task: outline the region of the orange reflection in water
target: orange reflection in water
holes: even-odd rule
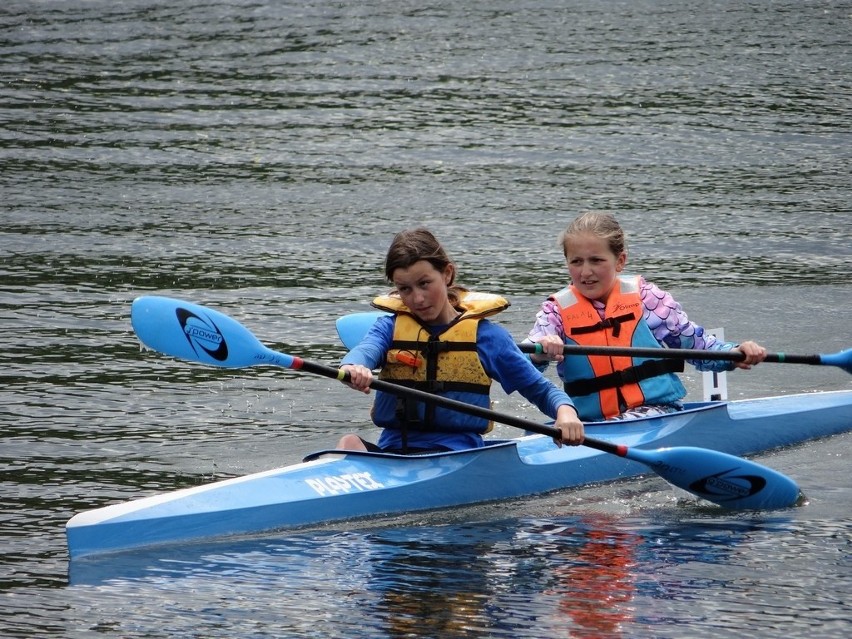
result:
[[[568,615],[574,623],[565,635],[573,638],[594,639],[620,637],[623,624],[633,619],[633,609],[630,604],[635,595],[636,587],[633,569],[636,563],[635,551],[642,541],[638,535],[616,531],[606,527],[591,529],[585,532],[586,542],[579,547],[572,544],[570,550],[564,554],[565,562],[553,569],[558,585],[550,591],[560,596],[559,607],[560,612]]]

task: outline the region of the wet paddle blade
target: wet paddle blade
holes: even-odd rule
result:
[[[624,456],[647,465],[667,481],[702,498],[729,509],[780,509],[797,505],[803,497],[797,484],[791,479],[772,469],[748,460],[721,452],[692,447],[678,447],[651,451],[629,449]]]

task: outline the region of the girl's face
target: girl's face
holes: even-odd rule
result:
[[[623,252],[618,255],[614,254],[605,240],[593,234],[585,234],[569,235],[565,241],[566,262],[572,282],[586,298],[605,302],[616,281],[616,277],[624,268],[628,256]]]
[[[448,324],[457,314],[449,301],[448,294],[448,286],[452,280],[453,266],[449,264],[443,272],[436,269],[430,261],[420,260],[407,268],[398,268],[394,270],[392,280],[403,302],[422,322],[432,325]]]

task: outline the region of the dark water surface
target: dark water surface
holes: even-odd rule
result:
[[[589,207],[616,211],[629,234],[630,266],[675,294],[694,319],[735,339],[755,338],[775,352],[830,353],[849,347],[852,256],[852,54],[852,2],[549,1],[385,2],[6,0],[0,7],[0,334],[4,356],[0,380],[0,637],[128,637],[847,637],[852,631],[852,489],[849,434],[758,458],[801,483],[811,504],[784,513],[729,513],[682,502],[657,478],[510,503],[187,548],[166,556],[139,555],[69,568],[63,525],[82,510],[295,462],[353,429],[376,436],[365,423],[370,401],[335,382],[275,369],[213,370],[142,352],[129,324],[129,303],[140,293],[168,294],[218,308],[240,320],[272,348],[333,364],[343,353],[333,325],[339,315],[363,310],[384,287],[381,260],[393,232],[425,222],[443,239],[468,287],[507,294],[514,305],[498,318],[518,337],[525,335],[540,300],[566,280],[555,238],[574,214]],[[732,398],[852,388],[852,377],[838,368],[768,364],[728,378]],[[538,419],[521,398],[496,395],[496,409]],[[692,399],[700,397],[700,375],[685,372]]]

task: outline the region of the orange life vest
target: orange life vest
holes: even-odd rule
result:
[[[566,391],[574,401],[582,420],[597,420],[615,417],[625,410],[646,404],[664,404],[680,400],[687,392],[674,372],[683,370],[683,360],[664,360],[626,356],[596,355],[592,356],[568,355],[558,368]],[[661,347],[643,318],[644,312],[639,289],[639,277],[620,276],[608,297],[603,319],[590,301],[579,293],[573,285],[562,290],[550,297],[558,306],[562,320],[566,344],[585,346]]]

